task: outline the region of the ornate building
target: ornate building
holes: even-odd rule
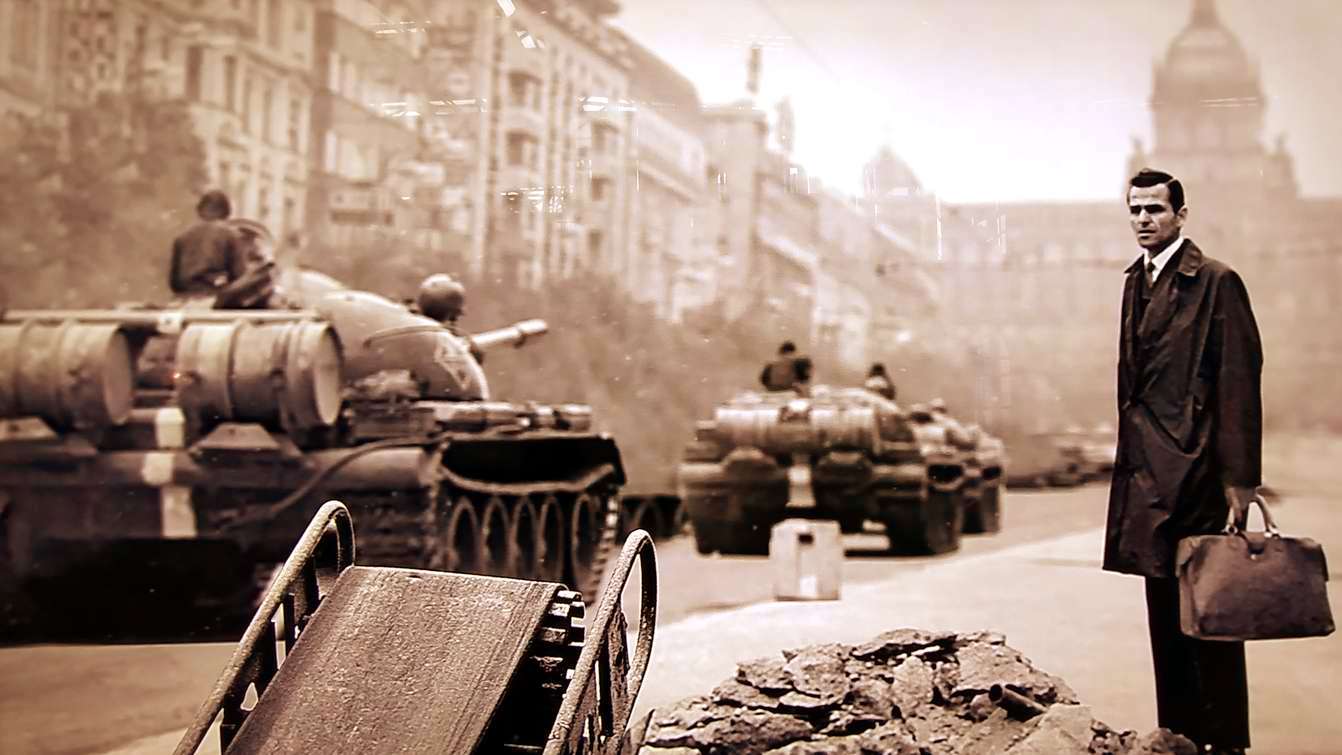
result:
[[[1122,271],[1140,252],[1129,231],[1122,201],[1128,175],[1148,166],[1172,172],[1185,184],[1190,212],[1186,235],[1242,273],[1252,297],[1265,344],[1264,393],[1269,427],[1342,426],[1342,413],[1314,387],[1320,376],[1342,368],[1342,337],[1323,323],[1336,318],[1333,294],[1342,284],[1342,201],[1301,198],[1283,137],[1270,150],[1261,141],[1267,100],[1256,68],[1233,33],[1220,20],[1213,0],[1194,0],[1190,17],[1154,69],[1150,103],[1155,141],[1149,151],[1137,141],[1123,175],[1116,175],[1114,202],[974,204],[945,205],[924,194],[909,170],[887,149],[868,163],[866,192],[870,212],[911,239],[935,273],[947,306],[947,334],[967,345],[978,384],[978,402],[969,411],[982,421],[1011,423],[1029,431],[1066,423],[1112,421]]]
[[[1199,197],[1199,203],[1220,208],[1231,204],[1256,205],[1265,197],[1274,201],[1293,200],[1299,196],[1291,160],[1280,137],[1271,152],[1261,142],[1267,105],[1257,69],[1234,34],[1221,23],[1213,0],[1195,0],[1188,24],[1173,38],[1163,60],[1155,65],[1150,106],[1154,135],[1153,149],[1148,153],[1137,143],[1127,169],[1130,175],[1146,165],[1157,165],[1180,178],[1191,197]]]
[[[714,203],[708,189],[708,164],[704,137],[706,125],[695,86],[662,60],[632,39],[625,39],[630,58],[629,85],[633,109],[630,123],[632,143],[627,184],[630,188],[628,256],[624,263],[626,285],[636,299],[650,303],[659,316],[677,322],[684,310],[709,304],[714,295],[715,238]]]
[[[469,156],[456,161],[472,242],[464,263],[477,270],[485,269],[532,287],[553,275],[568,276],[595,269],[622,278],[628,275],[627,258],[629,220],[628,171],[632,106],[629,97],[629,52],[625,37],[605,22],[618,6],[607,0],[583,0],[567,3],[527,0],[494,3],[483,0],[435,0],[430,16],[439,30],[430,52],[436,80],[452,88],[433,103],[452,117],[471,148]]]
[[[422,67],[427,41],[424,20],[427,6],[419,0],[318,0],[311,36],[314,51],[309,159],[314,173],[306,212],[314,249],[346,247],[374,255],[385,244],[425,249],[444,245],[436,227],[436,197],[421,194],[414,172],[427,156],[424,137],[429,84]]]

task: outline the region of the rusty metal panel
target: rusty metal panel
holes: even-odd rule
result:
[[[229,748],[228,753],[396,752],[466,753],[478,746],[559,585],[554,584],[415,570],[350,567],[311,620]]]

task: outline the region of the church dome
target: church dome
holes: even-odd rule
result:
[[[865,193],[867,197],[876,199],[899,196],[912,196],[920,194],[922,190],[920,183],[912,170],[894,151],[888,144],[882,147],[876,156],[864,166],[864,181]]]
[[[1181,100],[1260,99],[1261,95],[1257,72],[1238,40],[1220,21],[1214,0],[1195,0],[1190,21],[1171,43],[1162,65],[1157,68],[1154,94],[1157,100]]]

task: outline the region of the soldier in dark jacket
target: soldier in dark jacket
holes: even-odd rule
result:
[[[795,344],[791,341],[785,341],[780,346],[777,358],[765,366],[760,375],[760,381],[767,391],[778,391],[795,390],[809,382],[811,364],[809,359],[798,354]]]
[[[1166,173],[1144,170],[1131,179],[1128,195],[1130,222],[1144,254],[1127,269],[1123,296],[1118,381],[1119,427],[1117,461],[1111,486],[1103,568],[1145,577],[1149,625],[1155,671],[1159,725],[1183,734],[1211,752],[1239,753],[1249,745],[1247,686],[1243,643],[1198,641],[1180,633],[1178,586],[1173,573],[1174,552],[1181,537],[1220,532],[1231,515],[1243,525],[1249,503],[1261,481],[1261,341],[1244,283],[1230,267],[1210,257],[1180,233],[1187,214],[1181,183]]]
[[[881,363],[874,363],[870,368],[864,384],[864,388],[891,400],[895,399],[896,394],[894,386],[887,374],[885,366]]]
[[[246,273],[248,265],[245,248],[239,233],[226,222],[231,214],[231,203],[222,191],[209,191],[202,196],[197,205],[198,221],[173,241],[169,287],[173,293],[184,296],[214,296],[230,283],[239,279]]]

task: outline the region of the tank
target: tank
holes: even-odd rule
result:
[[[965,466],[965,483],[962,488],[965,510],[963,532],[969,534],[1000,532],[1002,522],[1001,497],[1006,462],[1004,445],[1001,439],[990,435],[977,425],[964,425],[943,408],[916,404],[910,410],[911,419],[921,426],[937,428],[955,450]]]
[[[898,553],[942,553],[958,549],[963,517],[961,490],[965,477],[965,464],[937,427],[917,425],[895,402],[866,390],[818,385],[806,397],[793,392],[745,392],[716,407],[713,419],[699,423],[678,467],[678,486],[700,553],[767,555],[771,528],[787,517],[834,519],[846,533],[860,531],[868,519],[883,524],[892,550]]]
[[[361,524],[360,550],[369,565],[421,568],[560,582],[594,596],[618,530],[618,492],[626,479],[615,439],[594,430],[590,406],[497,401],[474,354],[524,344],[548,331],[538,319],[466,337],[375,293],[346,289],[328,279],[314,281],[298,310],[127,309],[5,312],[0,320],[0,519],[3,523],[0,593],[10,627],[43,614],[84,616],[116,637],[143,602],[174,614],[190,605],[204,611],[238,604],[239,591],[258,592],[323,501],[340,498]]]

